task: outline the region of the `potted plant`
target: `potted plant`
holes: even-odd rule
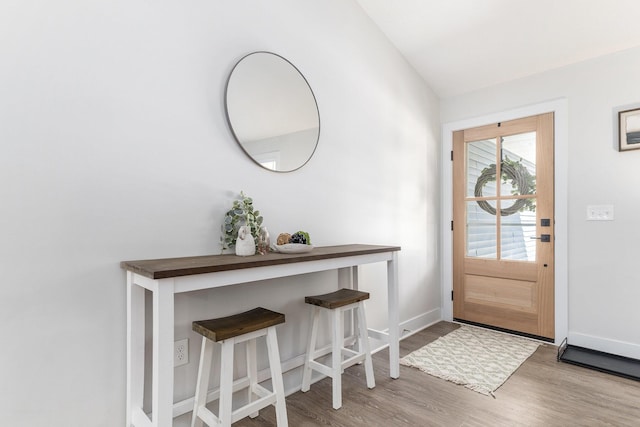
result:
[[[263,218],[258,210],[254,210],[253,200],[241,191],[238,199],[233,201],[231,209],[226,212],[221,228],[222,234],[220,238],[220,242],[222,251],[234,247],[237,239],[240,226],[244,225],[249,227],[255,242],[257,243]]]

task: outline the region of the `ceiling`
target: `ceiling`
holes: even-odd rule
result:
[[[640,0],[356,0],[364,10],[419,73],[440,98],[446,98],[633,47],[640,46]]]

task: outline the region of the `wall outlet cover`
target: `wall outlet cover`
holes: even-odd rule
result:
[[[189,360],[188,353],[188,339],[182,339],[184,340],[174,341],[174,367],[181,366],[187,364]]]

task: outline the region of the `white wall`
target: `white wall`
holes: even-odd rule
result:
[[[0,142],[0,264],[3,281],[0,300],[0,333],[4,349],[0,371],[0,425],[59,426],[117,426],[124,422],[125,386],[125,278],[118,261],[217,253],[221,217],[240,189],[252,196],[272,232],[307,230],[317,245],[362,243],[402,245],[399,264],[401,321],[438,319],[440,295],[437,244],[439,217],[439,128],[437,99],[354,2],[342,0],[300,2],[293,0],[215,2],[209,1],[80,1],[6,0],[0,3]],[[318,100],[322,126],[319,146],[311,162],[292,174],[276,174],[256,166],[233,141],[225,121],[222,100],[226,76],[240,56],[255,50],[271,50],[291,60],[308,79]],[[196,294],[178,299],[176,338],[190,337],[193,361],[198,345],[188,327],[193,318],[236,311],[260,303],[285,312],[291,320],[282,330],[283,359],[303,349],[302,295],[334,286],[335,274],[327,273]],[[385,326],[384,274],[374,266],[362,269],[363,286],[371,290],[370,318],[373,328]],[[194,361],[176,370],[177,399],[193,392]],[[619,226],[626,220],[622,200],[615,199]],[[632,255],[625,251],[611,260],[623,267]],[[634,154],[621,156],[620,161],[632,162]],[[618,274],[633,275],[623,268]]]
[[[640,359],[640,311],[636,308],[640,297],[640,275],[637,265],[637,257],[640,247],[640,229],[637,218],[640,207],[638,184],[640,180],[640,151],[617,152],[616,110],[640,102],[640,87],[637,82],[640,71],[640,49],[633,49],[446,100],[441,101],[441,116],[444,123],[495,113],[559,98],[566,98],[568,103],[568,243],[568,279],[569,343]],[[615,220],[610,222],[586,221],[586,205],[614,204]]]

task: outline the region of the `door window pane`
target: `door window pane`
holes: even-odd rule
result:
[[[466,143],[466,169],[467,197],[496,197],[495,173],[496,155],[497,150],[496,143],[496,138]],[[493,181],[487,181],[486,179],[491,173],[491,165],[493,165]],[[480,183],[478,181],[481,176],[483,177]],[[482,185],[483,181],[487,183]]]
[[[501,196],[535,194],[536,182],[536,132],[525,133],[507,136],[502,139],[501,150]]]
[[[496,259],[497,257],[497,228],[496,215],[488,212],[485,209],[496,211],[496,201],[485,201],[484,208],[475,201],[466,202],[467,223],[466,234],[467,256]]]
[[[532,202],[530,206],[518,204],[522,206],[518,211],[510,215],[501,217],[501,234],[501,259],[517,260],[524,261],[536,261],[536,240],[531,238],[536,236],[536,222],[535,199],[526,199]],[[534,210],[529,210],[531,205]],[[524,200],[520,199],[517,202]]]

